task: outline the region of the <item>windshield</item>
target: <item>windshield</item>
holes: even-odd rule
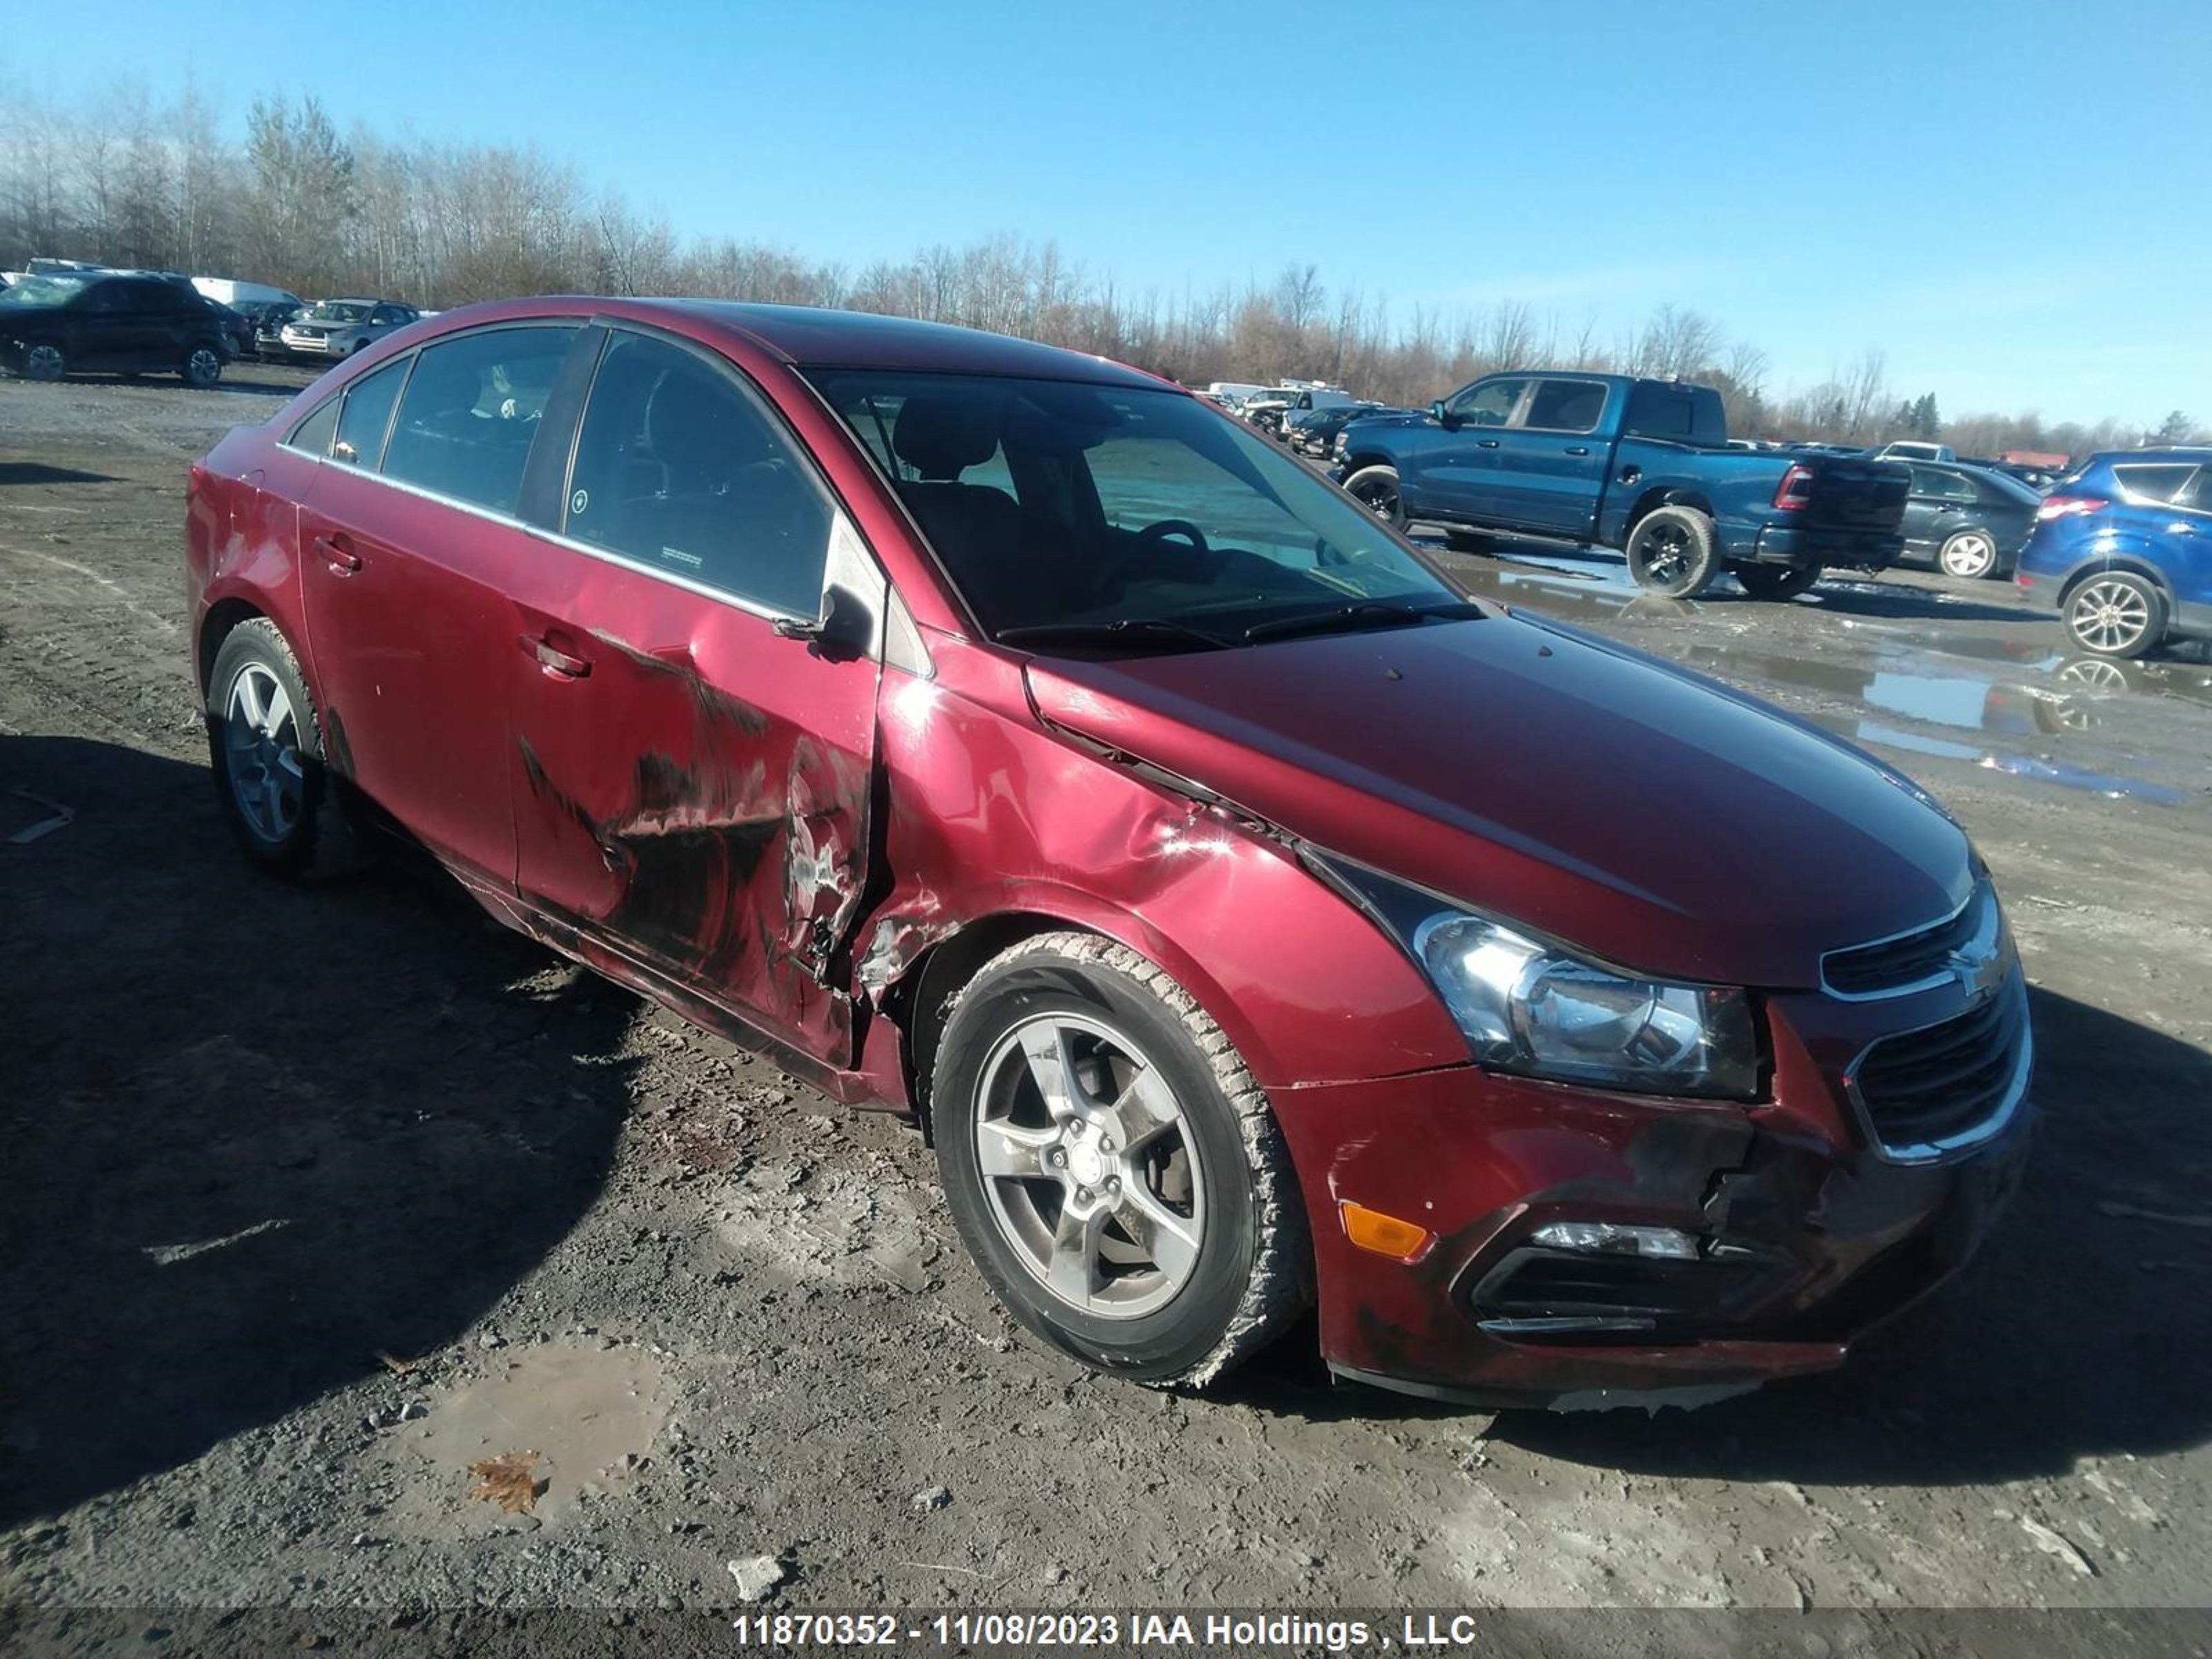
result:
[[[84,290],[88,284],[84,278],[32,276],[0,290],[0,307],[57,307],[66,304]]]
[[[307,313],[310,319],[316,321],[351,323],[367,320],[374,308],[374,301],[325,301],[316,304]]]
[[[963,375],[822,368],[809,374],[892,481],[980,623],[994,635],[1095,633],[1090,645],[1126,652],[1164,652],[1267,636],[1288,618],[1346,617],[1355,625],[1382,626],[1419,606],[1452,607],[1462,597],[1398,542],[1380,522],[1298,465],[1198,400],[1174,392]]]

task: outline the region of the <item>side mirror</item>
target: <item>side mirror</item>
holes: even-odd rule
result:
[[[1444,401],[1437,400],[1430,404],[1430,414],[1437,422],[1448,430],[1456,429],[1461,423],[1457,416],[1449,410]]]
[[[779,618],[771,626],[778,636],[808,641],[816,653],[830,661],[849,661],[868,656],[874,644],[876,619],[865,601],[841,585],[831,585],[826,592],[819,617],[812,620]]]

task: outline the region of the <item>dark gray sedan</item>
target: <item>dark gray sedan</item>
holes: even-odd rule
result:
[[[2042,497],[2024,483],[1996,471],[1965,464],[1911,462],[1911,487],[1901,527],[1906,544],[1899,562],[1931,566],[1947,574],[1964,579],[2008,577],[2034,524]]]

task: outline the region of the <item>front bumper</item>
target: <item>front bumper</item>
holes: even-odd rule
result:
[[[1333,1371],[1359,1380],[1487,1407],[1591,1407],[1698,1403],[1842,1363],[1852,1341],[1938,1285],[1971,1256],[2018,1182],[2033,1116],[2023,1100],[1993,1135],[1958,1157],[1919,1164],[1899,1163],[1875,1147],[1843,1092],[1832,1084],[1872,1030],[1896,1030],[1901,1005],[1853,1008],[1808,995],[1771,1000],[1775,1045],[1772,1101],[1748,1107],[1641,1098],[1498,1076],[1468,1067],[1278,1092],[1276,1109],[1302,1176],[1316,1256],[1322,1351]],[[1578,1263],[1531,1245],[1535,1229],[1560,1219],[1675,1229],[1699,1241],[1697,1261],[1623,1268],[1620,1258],[1589,1258],[1633,1279],[1654,1316],[1643,1328],[1599,1328],[1589,1319],[1547,1329],[1546,1297],[1577,1295]],[[1417,1224],[1432,1236],[1410,1261],[1375,1254],[1351,1243],[1339,1207],[1346,1201]],[[1822,1036],[1800,1040],[1790,1023],[1793,1012],[1829,1023]]]
[[[1747,554],[1730,550],[1730,557],[1747,557],[1753,562],[1783,565],[1815,564],[1869,570],[1887,569],[1896,563],[1905,550],[1905,538],[1901,534],[1768,525],[1760,528]]]

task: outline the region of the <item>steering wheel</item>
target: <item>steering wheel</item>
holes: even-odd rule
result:
[[[1160,541],[1170,537],[1180,537],[1188,540],[1197,552],[1205,553],[1212,550],[1203,532],[1191,521],[1177,519],[1167,519],[1148,525],[1138,535],[1139,542],[1149,544]]]

